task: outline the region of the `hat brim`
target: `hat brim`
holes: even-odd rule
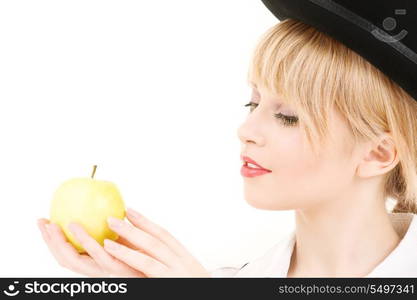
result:
[[[297,20],[312,26],[339,41],[366,59],[399,85],[413,97],[417,100],[417,54],[399,39],[394,42],[391,39],[396,37],[390,35],[383,29],[375,25],[376,18],[380,18],[381,12],[377,12],[367,11],[367,18],[334,1],[328,0],[261,0],[264,4],[278,19],[282,21],[288,18]]]

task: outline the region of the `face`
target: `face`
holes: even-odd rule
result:
[[[338,198],[343,192],[348,192],[356,167],[352,154],[351,142],[353,137],[347,123],[338,112],[334,110],[329,121],[329,127],[330,131],[325,143],[320,146],[320,153],[316,157],[308,141],[304,140],[299,124],[297,113],[289,104],[284,104],[280,97],[270,94],[267,90],[259,88],[253,88],[251,103],[255,103],[248,110],[248,116],[238,129],[238,135],[242,144],[241,155],[249,157],[262,167],[271,170],[269,173],[254,177],[243,177],[244,183],[244,195],[247,202],[252,206],[260,209],[273,210],[284,210],[310,208]]]

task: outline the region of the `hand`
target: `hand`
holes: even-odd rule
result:
[[[211,275],[170,233],[132,209],[127,209],[127,217],[131,224],[116,218],[109,218],[109,227],[136,249],[133,249],[128,246],[109,240],[104,241],[105,244],[104,249],[114,257],[149,277],[211,277]]]
[[[38,220],[38,226],[42,234],[43,238],[52,254],[61,266],[78,273],[92,277],[145,277],[144,274],[134,269],[119,261],[107,253],[99,243],[89,235],[81,225],[75,223],[71,224],[71,230],[88,254],[79,254],[73,245],[69,242],[59,226],[57,224],[51,223],[46,219],[42,218]],[[118,242],[128,244],[123,238],[119,237]]]
[[[51,252],[62,266],[87,275],[103,277],[112,274],[118,277],[126,276],[145,277],[211,277],[209,272],[167,231],[149,220],[132,209],[127,209],[127,217],[131,224],[119,219],[112,218],[113,222],[109,221],[110,228],[118,234],[120,238],[115,242],[106,239],[104,249],[77,224],[73,224],[72,228],[79,232],[78,239],[89,255],[81,254],[68,242],[59,227],[55,224],[51,224],[51,237],[46,236],[46,232],[42,227],[46,219],[40,219],[40,225],[43,236]]]

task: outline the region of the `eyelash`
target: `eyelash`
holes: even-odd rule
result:
[[[294,116],[288,116],[281,113],[277,113],[279,114],[275,114],[275,117],[279,119],[283,124],[283,125],[287,127],[294,126],[298,121],[298,117]],[[258,105],[258,104],[253,102],[249,102],[249,103],[243,106],[247,107],[251,107],[255,106],[255,109]],[[249,111],[252,112],[252,110]]]

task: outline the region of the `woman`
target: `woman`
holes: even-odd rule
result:
[[[90,276],[211,277],[417,277],[417,117],[417,102],[407,91],[363,57],[336,39],[303,22],[288,17],[266,32],[256,47],[249,72],[249,81],[253,89],[247,118],[237,131],[242,144],[242,170],[246,201],[255,208],[269,210],[295,210],[296,229],[289,237],[280,241],[263,255],[239,268],[226,267],[208,271],[169,233],[132,209],[127,210],[129,223],[109,219],[110,227],[121,236],[117,243],[109,241],[103,248],[75,223],[71,230],[90,255],[79,255],[66,240],[59,227],[43,219],[38,223],[48,247],[61,265],[76,272]],[[396,201],[393,209],[389,209],[387,203],[391,199]],[[281,6],[291,1],[275,1]],[[266,1],[270,9],[273,1]]]

